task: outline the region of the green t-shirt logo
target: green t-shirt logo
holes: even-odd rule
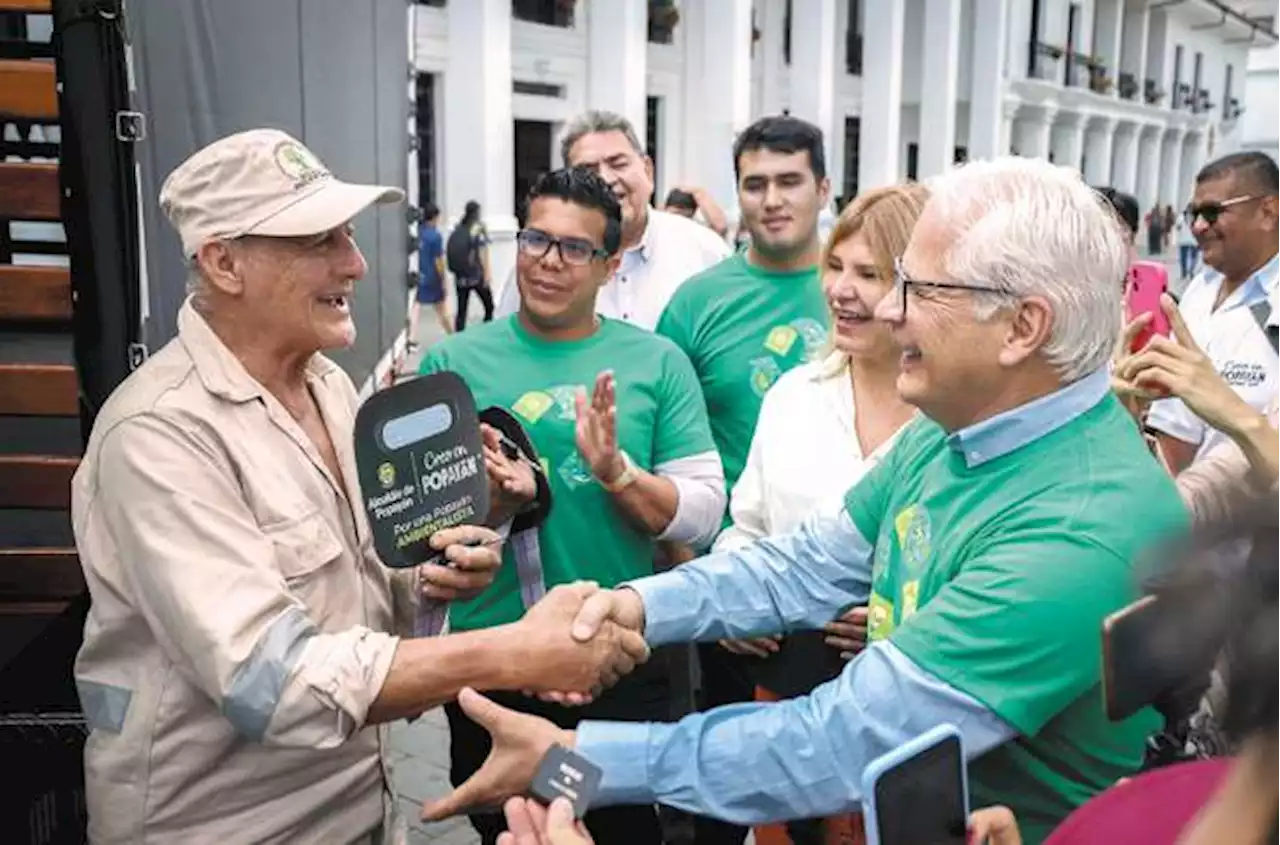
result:
[[[512,411],[530,424],[534,424],[555,404],[553,399],[547,394],[541,391],[531,391],[522,395],[512,406]]]
[[[883,532],[876,547],[873,576],[874,588],[869,602],[868,619],[868,638],[873,641],[887,638],[897,626],[912,616],[918,610],[921,589],[920,578],[927,573],[933,550],[930,518],[927,510],[919,504],[911,504],[900,510],[892,521],[892,533]]]
[[[794,344],[798,336],[798,332],[789,325],[776,326],[769,331],[763,345],[769,351],[781,356],[786,355]]]

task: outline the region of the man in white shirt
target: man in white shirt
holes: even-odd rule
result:
[[[729,256],[729,246],[711,230],[687,218],[652,208],[654,168],[629,121],[613,112],[591,110],[569,123],[560,146],[566,167],[585,167],[599,173],[615,192],[623,211],[622,259],[618,269],[599,293],[596,312],[652,331],[672,294],[686,279]],[[501,317],[518,311],[519,295],[513,272],[504,287],[496,313]]]
[[[1180,311],[1193,336],[1225,380],[1255,409],[1263,410],[1277,392],[1277,353],[1264,330],[1269,298],[1277,284],[1277,237],[1280,202],[1277,198],[1277,164],[1263,153],[1248,152],[1228,155],[1205,166],[1197,176],[1194,197],[1185,214],[1203,254],[1206,269],[1191,282],[1180,300]],[[1209,427],[1176,398],[1153,402],[1147,424],[1157,431],[1161,454],[1175,475],[1225,439],[1225,435]]]

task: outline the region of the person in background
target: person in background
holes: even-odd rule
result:
[[[554,506],[543,523],[510,536],[495,584],[477,599],[451,604],[449,622],[452,631],[478,631],[517,623],[547,587],[585,580],[607,586],[652,573],[658,540],[705,546],[719,528],[726,501],[721,470],[694,373],[686,357],[670,341],[627,323],[597,315],[594,300],[618,265],[623,216],[609,186],[591,170],[570,167],[541,176],[529,193],[526,224],[517,236],[517,283],[521,287],[520,312],[433,345],[420,365],[422,374],[450,370],[464,379],[480,407],[499,405],[520,420],[544,464]],[[638,721],[664,719],[669,711],[670,678],[657,659],[585,707],[570,708],[519,695],[499,695],[505,705],[571,726],[586,717]],[[603,843],[647,845],[661,841],[657,814],[651,804],[588,812],[587,825]],[[486,732],[453,703],[445,706],[451,733],[451,780],[459,785],[482,765],[491,747]],[[477,813],[471,821],[487,845],[494,843],[504,826],[496,813]]]
[[[702,188],[695,186],[673,188],[668,194],[664,206],[665,211],[691,219],[696,219],[696,214],[701,213],[703,223],[722,238],[726,237],[728,230],[728,223],[725,213],[710,195]]]
[[[1146,216],[1145,221],[1147,232],[1147,252],[1149,257],[1157,257],[1162,254],[1165,241],[1165,223],[1163,210],[1157,206],[1151,209]]]
[[[1037,159],[1009,157],[957,167],[929,183],[930,197],[895,271],[895,291],[876,308],[902,348],[898,392],[921,411],[883,460],[848,491],[841,514],[814,514],[799,531],[700,559],[589,598],[573,629],[586,639],[603,618],[644,633],[650,643],[752,637],[824,625],[853,605],[869,604],[868,645],[837,678],[802,698],[697,713],[669,726],[583,722],[573,733],[501,708],[470,690],[458,699],[494,736],[494,755],[470,783],[423,808],[428,819],[524,793],[542,755],[555,742],[572,748],[603,769],[599,805],[655,801],[741,823],[832,815],[859,807],[861,773],[871,760],[937,724],[952,723],[963,733],[974,805],[1004,804],[1018,814],[1030,842],[1038,843],[1075,808],[1140,767],[1146,738],[1159,722],[1150,707],[1119,723],[1106,719],[1096,645],[1103,619],[1139,597],[1131,561],[1151,545],[1186,528],[1185,508],[1109,387],[1108,358],[1120,330],[1119,277],[1126,264],[1125,246],[1112,218],[1075,171]]]
[[[1164,238],[1163,243],[1163,251],[1168,249],[1171,237],[1176,221],[1176,216],[1171,205],[1167,204],[1164,208],[1162,213],[1163,217],[1162,226]]]
[[[922,185],[914,184],[867,191],[844,208],[823,250],[822,285],[832,317],[831,348],[827,355],[785,373],[765,396],[744,469],[733,491],[730,506],[732,523],[716,540],[714,552],[738,549],[765,537],[791,534],[819,508],[839,508],[842,495],[882,458],[916,410],[899,397],[896,388],[901,350],[891,337],[889,326],[872,319],[877,306],[893,289],[894,259],[903,253],[928,194]],[[839,674],[836,659],[819,664],[826,670],[815,678],[813,650],[821,650],[822,631],[799,633],[780,641],[773,638],[721,642],[727,650],[774,664],[769,676],[790,675],[781,688],[805,692]],[[835,621],[824,636],[832,657],[852,658],[865,641],[866,607],[856,607]],[[817,821],[788,822],[787,831],[794,845],[824,842],[823,824]],[[781,693],[772,687],[757,697],[768,701]],[[786,661],[806,663],[788,668]]]
[[[598,314],[652,331],[667,304],[685,280],[722,260],[730,252],[726,243],[711,230],[683,216],[652,208],[654,185],[654,166],[629,121],[613,112],[591,110],[570,121],[561,140],[561,155],[567,167],[583,167],[597,172],[611,188],[623,211],[621,258],[614,273],[597,297]],[[501,294],[497,312],[501,317],[518,312],[521,289],[513,269]]]
[[[733,152],[742,222],[752,233],[749,247],[690,279],[675,293],[657,325],[657,332],[669,338],[690,357],[698,377],[730,495],[744,466],[764,396],[781,374],[824,355],[830,317],[819,277],[818,215],[829,196],[822,132],[816,127],[793,117],[779,116],[759,119],[738,136]],[[711,642],[698,645],[703,707],[752,700],[756,688],[748,660]],[[746,829],[700,818],[696,835],[699,845],[743,842]]]
[[[494,307],[491,280],[490,238],[481,218],[481,207],[475,200],[466,202],[463,215],[450,235],[446,248],[448,268],[454,276],[456,296],[455,330],[461,333],[466,327],[470,296],[474,292],[482,302],[485,322],[492,321],[494,314]]]
[[[1277,394],[1277,351],[1267,334],[1268,301],[1277,285],[1277,234],[1280,229],[1280,205],[1276,162],[1262,152],[1231,154],[1206,165],[1197,175],[1193,199],[1185,215],[1201,248],[1206,269],[1190,283],[1180,300],[1179,310],[1197,346],[1207,355],[1223,379],[1255,410],[1262,411]],[[1146,423],[1156,433],[1158,448],[1170,471],[1177,475],[1228,437],[1210,427],[1176,397],[1153,402]]]
[[[1193,224],[1181,216],[1176,222],[1177,239],[1181,280],[1185,282],[1193,278],[1199,261],[1199,246],[1193,230]]]
[[[1138,234],[1140,213],[1137,200],[1131,195],[1110,187],[1094,188],[1101,197],[1105,199],[1112,209],[1123,227],[1129,248],[1130,263],[1137,259],[1136,239]],[[1125,281],[1121,279],[1122,287]]]
[[[84,753],[88,840],[109,845],[141,842],[296,842],[382,843],[395,837],[400,824],[390,772],[388,723],[432,709],[478,681],[493,689],[517,690],[569,678],[586,692],[628,671],[647,653],[641,638],[616,630],[604,648],[586,652],[558,627],[568,624],[590,588],[566,585],[514,625],[488,632],[414,638],[425,598],[448,602],[485,591],[499,566],[498,533],[480,526],[457,526],[430,537],[447,564],[391,570],[377,558],[358,483],[353,428],[359,401],[350,377],[322,353],[350,346],[355,336],[352,292],[368,268],[353,238],[352,219],[374,204],[403,201],[399,188],[341,183],[302,143],[275,129],[254,129],[222,138],[193,154],[166,177],[159,198],[191,269],[176,336],[115,389],[97,417],[70,489],[76,546],[92,600],[74,676],[90,733]]]
[[[422,305],[431,305],[445,335],[452,333],[453,328],[445,299],[444,280],[445,276],[444,243],[438,228],[439,210],[435,204],[429,201],[423,205],[419,229],[418,278],[414,301],[411,306],[407,334],[407,347],[409,351],[416,350],[419,346],[417,333],[420,319],[420,313]]]

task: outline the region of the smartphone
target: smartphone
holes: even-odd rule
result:
[[[1171,329],[1169,321],[1160,304],[1161,297],[1168,291],[1168,272],[1162,263],[1148,261],[1136,261],[1128,269],[1126,287],[1126,306],[1128,319],[1132,320],[1145,313],[1152,313],[1152,319],[1133,341],[1131,352],[1139,351],[1157,334],[1169,337]]]
[[[1106,715],[1111,721],[1120,721],[1128,718],[1147,706],[1168,690],[1176,686],[1184,673],[1178,662],[1161,653],[1157,646],[1162,607],[1153,596],[1146,596],[1104,618],[1102,628],[1103,674],[1103,692]]]
[[[863,773],[863,816],[867,845],[916,845],[923,842],[932,845],[966,845],[969,802],[967,774],[961,734],[954,725],[942,724],[874,760]]]

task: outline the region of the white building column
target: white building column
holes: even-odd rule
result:
[[[446,9],[448,28],[448,63],[445,75],[444,122],[445,199],[448,218],[460,217],[466,201],[479,201],[489,230],[495,241],[495,252],[500,252],[504,233],[509,244],[516,225],[513,212],[514,170],[512,95],[511,3],[507,0],[472,0],[449,3]],[[495,265],[495,278],[505,278],[499,274]]]
[[[1161,126],[1148,125],[1140,128],[1138,142],[1139,158],[1136,196],[1141,210],[1146,211],[1156,204],[1159,197],[1160,148]]]
[[[1023,105],[1020,100],[1011,97],[1004,101],[1001,108],[1000,144],[996,153],[997,156],[1007,156],[1011,154],[1013,143],[1013,128]]]
[[[1185,131],[1181,128],[1173,127],[1165,131],[1160,147],[1160,173],[1158,199],[1159,204],[1173,205],[1176,209],[1180,209],[1182,143]]]
[[[1118,97],[1118,79],[1121,68],[1122,52],[1122,39],[1125,17],[1126,0],[1095,0],[1094,54],[1101,58],[1105,66],[1107,74],[1112,81],[1112,86],[1108,94],[1113,97]]]
[[[859,150],[859,192],[899,182],[901,135],[902,77],[905,22],[905,0],[881,0],[876,4],[875,13],[865,15],[863,93]]]
[[[682,5],[681,26],[685,26],[685,92],[686,180],[705,186],[722,208],[731,209],[737,205],[732,151],[735,138],[751,121],[751,72],[752,0],[703,0]]]
[[[1051,147],[1054,162],[1059,165],[1070,167],[1080,171],[1083,151],[1083,139],[1086,123],[1084,115],[1078,112],[1060,112],[1052,128]]]
[[[1134,194],[1136,190],[1138,146],[1138,125],[1133,123],[1121,123],[1117,127],[1113,143],[1113,157],[1111,186],[1126,193]]]
[[[1024,157],[1048,159],[1051,146],[1051,133],[1056,112],[1054,107],[1041,104],[1031,106],[1025,105],[1019,114],[1015,129],[1017,136],[1017,150],[1019,155]]]
[[[1205,130],[1197,128],[1188,132],[1184,142],[1179,190],[1180,201],[1175,203],[1175,207],[1180,208],[1190,202],[1194,192],[1194,179],[1207,160],[1208,150],[1208,138]]]
[[[941,173],[950,168],[954,160],[957,88],[959,73],[959,41],[962,4],[953,0],[924,0],[924,38],[922,54],[922,80],[920,113],[922,120],[919,130],[917,173],[922,180]],[[925,115],[929,116],[927,128],[922,122]]]
[[[1004,78],[1009,21],[1009,0],[973,0],[973,49],[972,53],[968,142],[968,153],[971,160],[988,159],[1009,154],[1009,122],[1013,117],[1005,115]]]
[[[792,47],[789,91],[790,113],[817,126],[823,133],[826,163],[834,161],[837,154],[836,147],[835,107],[837,74],[843,76],[843,68],[837,68],[836,36],[837,0],[793,0],[791,38]]]
[[[1084,178],[1089,184],[1099,188],[1112,186],[1112,167],[1115,121],[1108,116],[1095,116],[1089,122],[1086,133],[1086,141]]]
[[[780,114],[783,108],[782,86],[789,73],[784,54],[786,0],[763,0],[758,11],[757,26],[762,34],[754,49],[761,53],[762,72],[761,79],[761,116]],[[793,23],[793,45],[794,41],[794,27]],[[793,51],[793,64],[795,56]]]
[[[646,143],[647,116],[646,107],[647,33],[648,7],[646,0],[589,0],[586,11],[588,32],[587,107],[619,113],[630,121],[642,145]]]

